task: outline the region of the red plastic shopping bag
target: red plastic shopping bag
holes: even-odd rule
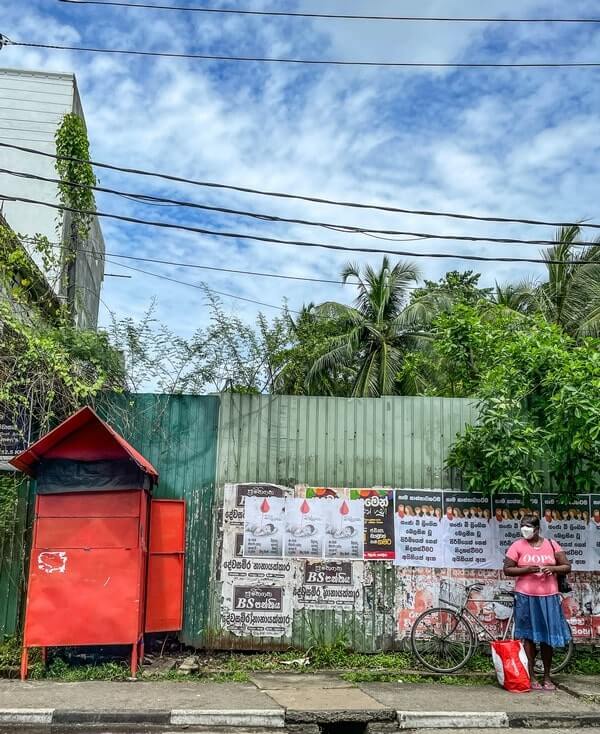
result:
[[[491,641],[491,652],[499,684],[508,691],[517,693],[530,691],[530,678],[527,657],[522,642],[517,640]]]

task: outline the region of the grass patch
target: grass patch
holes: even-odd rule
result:
[[[493,676],[465,676],[457,675],[435,676],[383,672],[365,671],[363,672],[348,672],[341,675],[342,679],[348,682],[357,683],[416,683],[429,684],[433,683],[437,684],[463,686],[475,687],[489,685],[493,680]]]

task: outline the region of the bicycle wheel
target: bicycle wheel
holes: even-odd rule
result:
[[[455,611],[442,608],[433,608],[421,614],[415,621],[411,630],[411,648],[418,661],[431,671],[439,673],[450,673],[458,670],[465,665],[474,652],[475,644],[475,636],[472,628],[468,621]]]

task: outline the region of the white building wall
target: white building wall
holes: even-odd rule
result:
[[[74,75],[5,69],[0,69],[0,141],[55,154],[54,133],[66,113],[76,112],[83,117]],[[58,204],[57,185],[0,173],[0,205],[2,213],[12,229],[19,234],[31,237],[39,233],[55,243],[63,238],[63,229],[57,227],[58,210],[19,202],[1,201],[3,196],[16,196]],[[94,250],[94,254],[78,252],[76,272],[82,281],[76,284],[76,324],[83,328],[96,328],[100,293],[104,272],[103,262],[104,244],[100,227],[96,219],[91,228],[89,242],[81,243],[82,250]],[[31,173],[51,178],[57,178],[54,159],[0,147],[0,168]],[[58,295],[66,298],[66,287],[58,271],[44,273]],[[32,252],[35,261],[42,267],[41,259]]]

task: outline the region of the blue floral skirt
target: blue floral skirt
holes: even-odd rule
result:
[[[570,628],[564,617],[561,605],[561,596],[557,594],[548,596],[533,596],[515,593],[515,626],[514,635],[516,639],[533,641],[535,643],[544,643],[553,647],[562,647],[568,644],[572,637]]]

